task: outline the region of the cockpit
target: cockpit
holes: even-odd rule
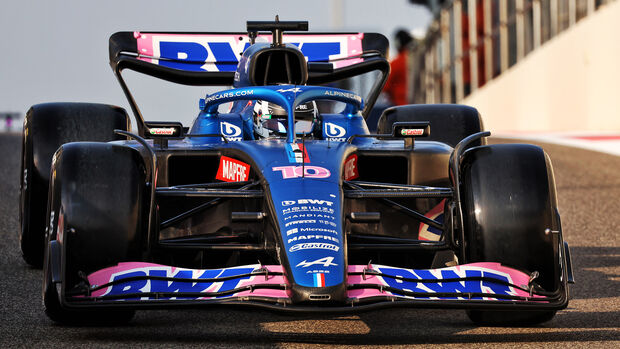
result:
[[[288,128],[288,119],[286,110],[279,105],[269,102],[260,100],[255,102],[253,115],[254,117],[254,128],[257,138],[266,138],[282,136],[286,135]],[[298,105],[295,110],[295,134],[300,135],[312,133],[315,129],[319,115],[316,102],[312,101]]]

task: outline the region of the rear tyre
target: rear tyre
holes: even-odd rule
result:
[[[475,108],[463,105],[447,104],[436,104],[434,105],[409,105],[392,107],[385,110],[379,119],[377,133],[382,134],[391,134],[392,130],[392,125],[396,122],[421,121],[430,121],[431,135],[423,140],[439,141],[454,147],[463,139],[470,135],[483,131],[483,126],[481,118],[478,112]],[[472,143],[472,146],[482,145],[486,140],[482,139]]]
[[[539,271],[539,277],[534,281],[546,291],[551,292],[558,290],[560,286],[560,275],[558,243],[554,234],[545,234],[546,228],[559,232],[560,226],[552,167],[546,153],[537,146],[521,144],[500,144],[473,148],[465,153],[462,165],[461,178],[461,188],[464,220],[466,256],[467,262],[498,262],[504,265],[528,272]],[[468,312],[470,319],[477,323],[489,325],[533,325],[550,320],[556,311],[486,311],[473,310]]]
[[[82,276],[121,262],[141,260],[142,234],[144,222],[145,170],[142,159],[137,150],[122,145],[103,143],[76,142],[62,145],[55,155],[50,190],[50,207],[47,221],[51,224],[44,270],[43,297],[46,313],[52,321],[68,324],[89,324],[116,323],[129,321],[135,312],[124,310],[82,310],[65,306],[57,289],[62,289],[67,293],[86,286]]]
[[[124,138],[114,134],[114,129],[129,130],[129,119],[124,109],[108,105],[85,103],[49,103],[32,106],[25,117],[22,141],[22,152],[20,198],[20,244],[23,258],[29,264],[35,267],[42,267],[45,243],[45,235],[48,188],[52,156],[59,146],[65,143],[76,141],[109,141]]]

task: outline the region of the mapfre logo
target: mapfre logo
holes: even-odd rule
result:
[[[357,162],[358,158],[356,154],[351,154],[346,160],[344,164],[344,179],[348,181],[349,180],[355,179],[359,177],[359,174],[357,166]]]
[[[250,165],[238,160],[234,159],[224,156],[220,157],[220,164],[216,175],[216,179],[228,182],[247,181],[250,170]]]
[[[221,122],[220,125],[220,129],[223,136],[225,136],[228,141],[240,141],[241,139],[242,129],[239,127],[230,123],[226,122]]]

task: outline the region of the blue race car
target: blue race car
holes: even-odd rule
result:
[[[568,304],[568,284],[573,280],[568,247],[563,240],[550,159],[540,147],[521,144],[487,145],[479,114],[474,108],[458,105],[408,105],[385,109],[372,134],[366,122],[389,73],[386,37],[371,33],[305,33],[308,22],[247,22],[247,33],[190,33],[118,32],[110,37],[110,63],[132,107],[137,130],[132,132],[128,115],[121,107],[83,103],[47,103],[33,106],[25,118],[21,194],[21,247],[26,262],[44,267],[43,298],[47,315],[56,322],[71,323],[130,320],[137,309],[182,306],[238,305],[293,312],[352,312],[389,307],[437,307],[466,309],[472,321],[483,323],[536,323],[548,320]],[[127,69],[186,86],[233,86],[200,99],[198,116],[189,129],[177,121],[145,121],[120,72]],[[362,86],[363,95],[350,89]]]

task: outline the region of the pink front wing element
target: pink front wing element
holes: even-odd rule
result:
[[[499,263],[481,262],[483,263],[474,263],[438,269],[426,270],[421,270],[427,275],[435,275],[437,280],[441,279],[443,274],[452,272],[460,277],[465,277],[467,272],[478,272],[500,276],[510,283],[521,287],[526,288],[529,282],[529,276],[523,272],[503,266]],[[393,296],[405,298],[414,298],[409,296],[395,295],[385,290],[369,289],[354,289],[347,292],[348,297],[360,299],[364,298],[382,296]],[[350,275],[348,279],[348,285],[359,284],[363,284],[389,286],[384,277],[366,274],[365,277],[362,275]],[[518,296],[534,298],[541,298],[541,296],[531,296],[526,292],[509,286],[507,294]],[[496,299],[491,296],[497,294],[482,281],[475,281],[480,283],[480,292],[491,295],[483,299],[491,300]],[[379,265],[371,265],[372,270],[378,271],[384,268],[395,269],[410,272],[414,278],[422,279],[417,275],[415,270],[397,268]],[[347,272],[363,272],[369,266],[359,265],[350,265]],[[425,297],[419,297],[425,299],[439,300],[441,299],[432,297],[433,290]],[[414,282],[410,284],[417,284],[419,288],[428,289],[423,284]],[[466,300],[469,298],[464,296],[459,300]]]
[[[93,273],[88,276],[89,283],[93,286],[103,285],[112,281],[119,275],[127,275],[132,274],[146,275],[151,271],[165,271],[167,276],[172,276],[180,272],[189,272],[196,278],[208,270],[179,268],[151,263],[139,262],[127,262],[125,263],[120,263],[116,266],[103,269]],[[267,277],[263,274],[254,276],[241,280],[235,288],[242,288],[247,286],[264,285],[268,284],[279,285],[288,285],[288,282],[283,275],[268,275]],[[274,298],[289,298],[291,291],[275,289],[255,289],[255,290],[239,292],[226,297],[260,296]],[[249,268],[257,272],[261,267],[265,268],[271,273],[283,273],[283,266],[276,265],[262,266],[257,264],[228,268],[216,269],[223,271],[230,271],[236,269]],[[102,296],[108,294],[112,290],[112,286],[93,292],[91,296],[96,297]],[[209,287],[201,292],[213,292],[217,291],[223,282],[215,282]],[[151,291],[149,283],[139,290],[142,292],[147,292]],[[205,297],[199,299],[210,299],[213,297]]]
[[[375,285],[416,292],[425,295],[414,297],[373,288],[347,290],[348,299],[392,296],[405,299],[422,299],[432,301],[455,299],[462,301],[470,300],[469,296],[458,297],[434,297],[433,293],[476,293],[489,294],[482,300],[499,300],[493,295],[508,295],[526,297],[532,300],[543,297],[535,295],[530,296],[528,292],[487,280],[441,281],[447,279],[482,276],[504,281],[523,288],[528,288],[529,276],[523,272],[494,263],[484,263],[468,264],[438,269],[416,270],[377,265],[348,265],[348,273],[362,273],[369,268],[375,271],[394,276],[392,278],[369,274],[348,276],[348,285]],[[107,284],[119,276],[127,277],[149,275],[199,279],[203,275],[212,275],[207,278],[212,278],[256,272],[261,268],[265,268],[271,273],[284,273],[284,268],[279,265],[260,266],[259,264],[209,270],[180,268],[144,262],[127,262],[92,273],[88,277],[89,283],[94,286]],[[259,274],[249,277],[239,277],[228,290],[261,285],[289,285],[285,275],[269,275]],[[258,288],[224,296],[225,298],[258,296],[272,298],[289,299],[291,295],[289,290]],[[117,292],[123,293],[126,286],[134,298],[136,293],[159,292],[149,281],[143,279],[137,282],[139,286],[130,283],[117,284]],[[209,282],[183,283],[190,288],[200,284],[206,285],[197,292],[202,293],[222,291],[222,286],[226,281]],[[92,297],[97,297],[112,294],[113,285],[92,293]],[[175,284],[179,286],[180,281],[160,281],[158,285],[166,287]],[[410,280],[427,279],[437,280],[437,283],[421,283]],[[215,297],[199,297],[194,299],[207,300]],[[179,292],[179,298],[183,300],[183,293]],[[194,288],[190,292],[196,292]]]

